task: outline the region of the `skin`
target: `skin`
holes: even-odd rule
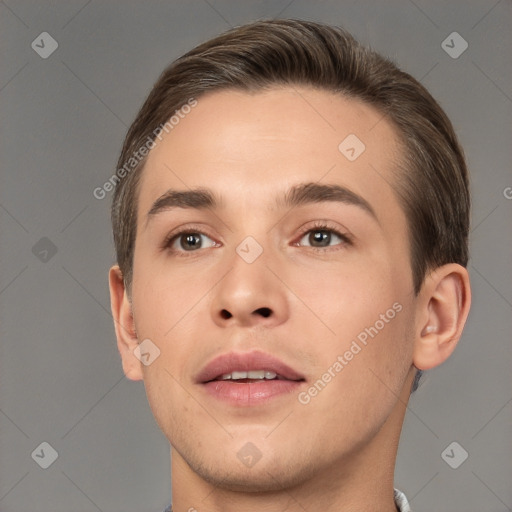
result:
[[[453,351],[461,335],[471,302],[467,270],[454,263],[438,268],[426,277],[419,295],[414,295],[406,218],[393,191],[393,168],[401,153],[393,126],[371,107],[356,100],[305,87],[278,87],[252,94],[230,91],[215,92],[198,99],[198,105],[150,152],[140,183],[132,295],[127,295],[119,267],[110,270],[111,300],[119,349],[126,377],[143,381],[155,418],[171,444],[173,506],[175,512],[193,509],[215,512],[274,511],[394,511],[393,478],[398,442],[415,369],[430,369],[443,363]],[[307,405],[299,402],[296,393],[282,396],[265,405],[240,409],[210,398],[193,378],[214,356],[232,351],[246,352],[256,349],[273,354],[306,376],[305,391],[327,371],[366,327],[372,326],[396,302],[403,307]],[[298,183],[340,184],[366,199],[376,213],[377,220],[358,206],[327,201],[293,208],[277,208],[274,199]],[[222,198],[222,206],[214,210],[172,208],[146,219],[153,202],[169,189],[187,190],[197,187],[208,187]],[[200,249],[186,251],[177,239],[173,250],[161,248],[165,238],[180,227],[205,233]],[[325,247],[311,247],[318,220],[351,237],[351,244],[333,235]],[[337,148],[346,135],[355,133],[367,149],[352,163]],[[162,351],[150,366],[143,366],[132,352],[147,337]],[[251,235],[264,251],[251,265],[237,254],[236,247]],[[249,441],[261,452],[261,459],[250,468],[241,463],[236,453]],[[260,308],[268,308],[270,315],[261,315]]]

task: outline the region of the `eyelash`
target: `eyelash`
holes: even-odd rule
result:
[[[322,247],[306,246],[310,250],[317,252],[326,252],[326,250],[339,250],[344,246],[353,245],[353,241],[352,237],[346,233],[342,233],[336,228],[328,223],[316,221],[313,226],[308,226],[300,231],[299,242],[308,232],[323,231],[334,234],[342,240],[342,243],[338,244],[341,247],[332,246]],[[170,246],[181,236],[185,234],[195,234],[204,235],[212,239],[214,238],[197,227],[197,229],[193,226],[188,226],[167,236],[162,245],[162,249],[170,252],[179,257],[189,257],[199,251],[185,251],[173,249]],[[295,246],[299,246],[298,242],[293,244]]]

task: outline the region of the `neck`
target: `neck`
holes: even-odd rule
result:
[[[247,492],[240,488],[232,488],[220,479],[208,478],[207,472],[193,470],[182,456],[171,445],[171,461],[173,512],[193,512],[203,510],[211,512],[260,512],[282,510],[289,512],[304,512],[304,510],[320,510],[327,512],[397,512],[394,500],[394,473],[398,444],[409,395],[407,386],[386,421],[372,439],[363,446],[354,448],[352,452],[336,460],[334,464],[322,466],[321,461],[317,461],[319,469],[312,477],[307,467],[302,474],[298,474],[294,482],[286,485],[275,485],[269,491]],[[274,479],[279,484],[279,475],[275,474]],[[267,468],[266,474],[271,473],[271,468]]]

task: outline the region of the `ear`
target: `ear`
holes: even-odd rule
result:
[[[109,283],[111,303],[111,308],[115,325],[115,331],[117,339],[117,344],[121,357],[123,370],[127,378],[131,380],[142,380],[143,376],[141,363],[134,354],[134,350],[138,347],[138,340],[135,328],[131,303],[126,291],[123,276],[119,267],[116,265],[109,270]]]
[[[438,268],[426,277],[419,294],[419,299],[417,303],[413,363],[418,370],[427,370],[442,364],[451,354],[455,348],[460,338],[470,309],[471,297],[469,278],[467,269],[457,264],[448,264]]]

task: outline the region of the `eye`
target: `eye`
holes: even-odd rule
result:
[[[316,226],[316,227],[305,232],[301,238],[297,245],[302,245],[317,248],[324,248],[332,246],[350,244],[351,242],[350,238],[346,235],[339,233],[338,231],[327,226]]]
[[[216,242],[203,233],[191,231],[184,231],[170,236],[170,238],[165,243],[165,247],[175,252],[193,252],[206,247],[212,247],[216,245]]]

